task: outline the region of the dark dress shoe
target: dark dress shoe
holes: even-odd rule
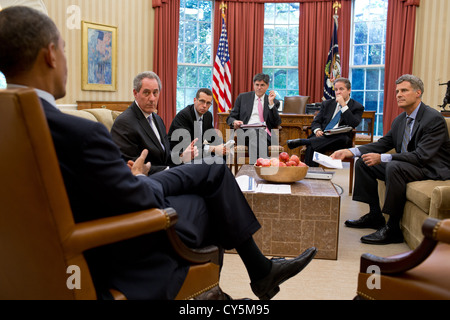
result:
[[[297,139],[287,140],[287,145],[289,149],[294,149],[298,147],[303,145],[303,139],[299,139],[301,138]]]
[[[361,237],[361,242],[367,244],[377,244],[381,245],[395,243],[403,243],[403,236],[400,228],[393,228],[388,225],[386,225],[374,233]]]
[[[386,222],[383,216],[377,215],[373,215],[369,213],[365,215],[363,215],[360,219],[354,220],[349,220],[345,221],[345,225],[348,227],[355,228],[370,228],[378,230],[379,229],[386,225]]]
[[[251,287],[255,295],[262,300],[269,300],[280,291],[279,285],[290,278],[294,276],[304,269],[307,266],[317,253],[317,248],[311,247],[294,259],[276,259],[272,260],[272,267],[270,273],[262,279],[251,283]]]

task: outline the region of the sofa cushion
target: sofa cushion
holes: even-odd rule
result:
[[[70,115],[79,117],[90,120],[96,122],[98,122],[97,121],[96,117],[92,114],[84,111],[85,110],[79,110],[65,109],[61,109],[62,112]]]
[[[110,132],[111,129],[114,121],[112,111],[108,109],[102,108],[95,108],[91,109],[84,109],[83,111],[93,114],[97,121],[105,125]]]
[[[412,182],[407,185],[406,195],[407,199],[416,205],[425,212],[429,214],[430,203],[431,201],[431,196],[433,189],[437,186],[450,186],[450,181],[423,180],[425,181],[418,181]]]

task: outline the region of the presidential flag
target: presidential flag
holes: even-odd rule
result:
[[[222,30],[214,66],[213,75],[213,95],[214,99],[217,104],[218,108],[218,112],[227,112],[231,107],[231,82],[230,63],[230,59],[228,47],[228,42],[226,26],[224,17],[222,17]]]
[[[337,33],[338,25],[338,16],[334,15],[334,29],[325,69],[324,89],[323,100],[335,99],[334,84],[333,84],[336,79],[341,77],[341,64],[339,52]]]

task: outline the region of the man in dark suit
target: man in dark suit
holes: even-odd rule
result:
[[[270,91],[268,96],[266,92],[268,89],[270,81],[269,75],[259,73],[253,78],[254,91],[240,94],[236,100],[234,106],[226,120],[231,129],[238,130],[244,125],[261,123],[265,122],[266,130],[258,129],[247,129],[251,132],[246,132],[246,139],[245,144],[249,147],[250,159],[252,163],[256,162],[256,157],[261,156],[267,157],[267,147],[278,138],[274,130],[278,129],[281,123],[281,119],[279,115],[278,110],[280,103],[276,98],[275,100],[276,95],[275,91]],[[240,131],[238,131],[238,144],[242,144],[240,141]]]
[[[152,208],[174,207],[180,217],[175,228],[184,242],[193,247],[215,244],[224,248],[235,248],[247,269],[253,291],[259,298],[270,298],[278,292],[279,284],[301,271],[315,255],[317,249],[311,248],[295,259],[283,260],[268,260],[259,250],[251,236],[260,226],[229,169],[224,165],[185,165],[147,176],[151,164],[145,161],[148,151],[144,149],[138,158],[127,165],[105,126],[99,123],[64,114],[56,106],[55,100],[64,97],[66,92],[67,64],[64,49],[65,44],[56,26],[48,16],[31,8],[15,6],[0,11],[0,71],[4,73],[9,87],[31,87],[36,89],[48,122],[75,221],[80,222]],[[160,232],[131,239],[84,252],[99,296],[107,298],[107,290],[113,287],[130,299],[173,299],[182,285],[190,263],[181,260],[173,251],[164,232]]]
[[[375,228],[376,232],[362,237],[361,242],[371,244],[385,244],[403,242],[403,238],[400,228],[400,221],[402,217],[406,200],[406,185],[410,182],[430,179],[435,180],[450,180],[450,143],[446,124],[442,115],[436,110],[424,104],[422,98],[424,87],[422,80],[412,75],[403,75],[396,81],[397,105],[405,111],[393,120],[391,128],[387,134],[376,142],[355,148],[336,151],[331,157],[335,159],[342,159],[355,156],[359,158],[355,166],[355,186],[353,194],[353,200],[369,204],[370,212],[359,219],[346,221],[345,226],[356,228]],[[386,182],[385,202],[382,211],[380,207],[377,188],[377,178]],[[387,224],[381,212],[388,214],[389,218]],[[397,153],[391,154],[386,153],[394,148]]]
[[[171,148],[174,149],[185,141],[190,142],[197,138],[198,139],[197,144],[203,152],[202,156],[208,156],[212,154],[222,157],[227,152],[222,139],[214,128],[213,123],[213,117],[209,109],[212,104],[213,95],[211,90],[207,88],[202,88],[198,90],[194,99],[194,104],[189,105],[178,113],[173,120],[168,134],[170,140]]]
[[[191,161],[194,157],[198,155],[198,149],[193,143],[189,143],[182,152],[176,153],[171,152],[170,144],[165,125],[161,117],[156,113],[158,105],[159,96],[161,91],[161,82],[158,76],[153,72],[149,71],[138,74],[135,78],[133,84],[133,92],[135,99],[132,105],[119,115],[112,126],[111,133],[113,140],[119,147],[125,160],[136,160],[144,149],[150,150],[149,151],[146,161],[151,162],[152,166],[150,170],[150,174],[158,172],[170,167]]]
[[[322,106],[319,112],[312,122],[311,126],[312,134],[306,139],[296,139],[287,141],[287,145],[291,149],[304,145],[306,145],[305,157],[304,161],[308,166],[313,167],[320,166],[312,160],[315,151],[320,153],[350,147],[352,146],[352,132],[341,133],[330,135],[325,135],[323,131],[335,128],[339,126],[348,126],[356,128],[361,121],[364,108],[360,103],[350,98],[351,88],[351,84],[349,80],[345,78],[338,78],[334,83],[336,98],[322,102]]]

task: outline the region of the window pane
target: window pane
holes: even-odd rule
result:
[[[263,65],[266,66],[273,66],[274,64],[274,48],[272,47],[264,47],[263,54]]]
[[[6,79],[3,73],[1,71],[0,74],[0,89],[2,89],[6,88],[7,84],[6,83]]]
[[[352,72],[352,82],[351,80],[352,86],[352,90],[364,90],[365,78],[365,70],[363,69],[353,69]]]
[[[177,77],[177,87],[185,87],[185,67],[183,66],[178,66]]]
[[[298,93],[299,83],[298,74],[298,70],[294,69],[288,69],[288,79],[287,86],[288,84],[288,89],[293,89],[297,91]]]
[[[265,24],[274,24],[275,22],[275,4],[273,3],[266,3],[265,6],[264,13],[265,11],[265,16],[264,20]]]
[[[354,46],[354,65],[366,65],[367,63],[367,46]]]
[[[185,44],[185,63],[197,63],[197,49],[198,51],[197,45],[193,44]]]
[[[382,51],[382,46],[380,45],[370,45],[369,48],[369,57],[368,63],[369,65],[373,65],[375,64],[377,65],[382,63],[382,57],[381,59]]]
[[[364,105],[364,91],[356,91],[352,90],[351,94],[351,98],[359,102]]]
[[[273,26],[267,25],[266,25],[264,29],[264,45],[274,45],[274,30]]]
[[[277,66],[287,66],[287,56],[286,47],[275,47],[275,61],[274,65]]]
[[[274,38],[274,45],[287,45],[288,43],[288,27],[275,27]]]
[[[377,69],[368,69],[367,71],[366,86],[366,90],[378,90],[379,88],[379,70]]]
[[[354,43],[357,44],[364,44],[368,43],[368,30],[367,23],[363,22],[356,24],[355,27]]]
[[[275,23],[280,25],[283,24],[288,24],[289,22],[289,4],[287,3],[278,3],[280,4],[276,4],[277,14],[275,19]]]
[[[199,81],[198,85],[199,89],[201,87],[212,88],[212,68],[208,67],[199,67]]]
[[[378,92],[367,91],[366,93],[365,110],[368,111],[377,111],[378,107]]]
[[[298,48],[296,47],[289,47],[288,50],[288,64],[286,65],[296,67],[298,66]]]

